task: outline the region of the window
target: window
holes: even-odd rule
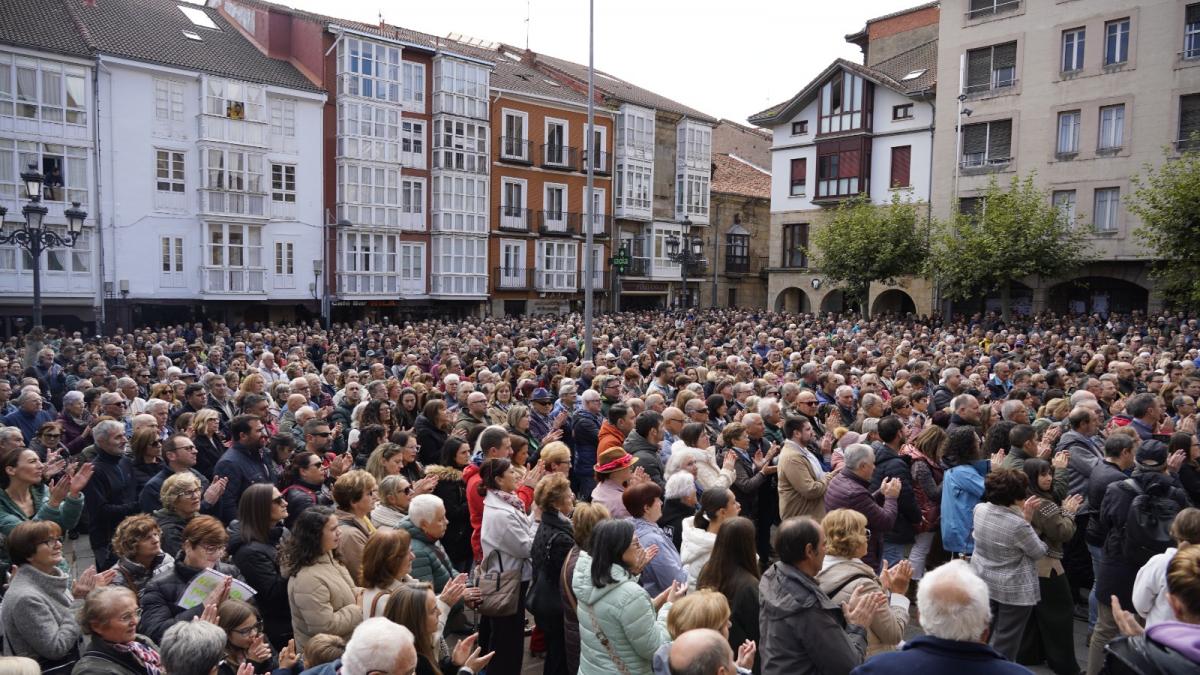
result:
[[[808,268],[807,251],[809,243],[809,224],[783,224],[783,245],[782,266],[786,268]]]
[[[800,120],[792,123],[791,130],[791,135],[804,135],[808,133],[808,120]]]
[[[367,165],[344,161],[337,164],[337,190],[338,218],[345,218],[358,225],[395,225],[399,218],[400,192],[399,170],[390,166]]]
[[[543,203],[543,216],[545,224],[566,230],[566,186],[560,185],[546,184],[544,188]]]
[[[726,273],[745,273],[749,271],[749,235],[743,234],[727,234],[725,263]]]
[[[1011,119],[962,126],[963,139],[962,144],[963,151],[962,164],[964,168],[980,167],[989,165],[1006,164],[1011,160]]]
[[[1061,72],[1074,72],[1082,69],[1084,64],[1085,46],[1085,28],[1077,28],[1063,32],[1062,57]]]
[[[176,151],[156,150],[156,190],[162,192],[185,193],[184,170],[184,153]]]
[[[272,98],[270,102],[270,132],[272,137],[282,139],[294,138],[296,134],[295,124],[296,110],[296,102],[291,99],[278,99]]]
[[[410,112],[425,113],[425,64],[404,61],[402,69],[403,76],[402,95],[402,102],[406,110]]]
[[[487,173],[488,167],[488,128],[486,124],[452,119],[435,119],[433,132],[434,168],[482,173]]]
[[[858,139],[847,139],[819,144],[817,151],[817,198],[825,198],[840,197],[858,194],[869,189],[870,163],[870,140]]]
[[[1016,41],[967,51],[967,81],[964,93],[973,94],[1013,86],[1016,80],[1015,74],[1017,46]]]
[[[607,234],[606,209],[607,199],[606,200],[607,191],[603,188],[593,187],[590,214],[593,232],[598,235],[603,235]],[[581,191],[581,202],[586,208],[587,200],[587,190],[586,186]],[[588,222],[586,213],[582,217],[584,224]]]
[[[68,202],[78,201],[85,205],[89,201],[88,152],[86,148],[0,138],[0,197],[12,200],[24,199],[24,187],[19,174],[27,169],[33,163],[44,176],[43,191],[43,201]]]
[[[1116,150],[1121,148],[1123,144],[1123,131],[1125,115],[1125,107],[1124,104],[1100,107],[1100,123],[1098,149],[1102,151],[1107,150]]]
[[[13,116],[50,122],[83,125],[87,124],[86,70],[80,67],[18,55],[0,54],[0,116]]]
[[[695,216],[706,221],[709,213],[709,201],[710,193],[709,188],[710,178],[707,171],[699,172],[689,168],[678,174],[676,184],[676,217]]]
[[[790,165],[791,169],[790,178],[790,196],[804,196],[806,188],[807,164],[807,158],[796,158],[791,160]]]
[[[263,263],[261,227],[232,223],[208,223],[207,230],[205,261],[204,284],[203,291],[211,293],[264,293],[265,267]]]
[[[638,163],[619,164],[617,166],[615,202],[616,206],[631,209],[648,211],[651,207],[652,173],[652,167]]]
[[[640,155],[644,154],[648,155],[653,152],[655,128],[654,114],[652,110],[625,105],[622,110],[617,131],[617,144],[634,154]]]
[[[445,113],[480,119],[488,120],[489,72],[486,67],[445,57],[437,57],[434,62],[434,113]]]
[[[486,233],[487,227],[488,183],[486,177],[470,175],[434,175],[431,186],[432,202],[432,226],[435,231],[449,231],[479,233]]]
[[[1014,10],[1020,5],[1020,0],[970,0],[969,10],[966,15],[970,19],[975,19]]]
[[[183,237],[160,237],[161,249],[160,274],[160,286],[167,287],[178,287],[187,286],[184,277],[184,254]]]
[[[294,244],[291,242],[275,242],[275,274],[278,275],[290,276],[294,274]]]
[[[400,161],[403,166],[411,168],[424,169],[426,165],[425,154],[425,122],[417,121],[403,121],[401,125],[400,148]]]
[[[537,289],[563,290],[574,291],[577,287],[577,253],[578,245],[573,242],[538,242],[537,281]]]
[[[737,288],[731,287],[727,289],[727,307],[738,307],[738,301]]]
[[[608,172],[611,170],[606,146],[606,140],[607,128],[600,126],[594,126],[592,148],[594,152],[591,164],[594,170],[600,172]]]
[[[400,142],[400,112],[394,107],[351,100],[339,100],[338,107],[338,123],[337,156],[372,161],[399,162]]]
[[[559,166],[570,165],[569,152],[567,145],[568,133],[568,124],[564,121],[547,119],[545,123],[545,137],[544,141],[542,163]]]
[[[1177,146],[1180,150],[1194,148],[1198,145],[1192,141],[1193,135],[1200,134],[1200,94],[1191,94],[1180,97],[1180,115]]]
[[[402,178],[401,183],[401,220],[400,224],[402,228],[425,230],[425,178]]]
[[[1076,190],[1059,190],[1052,193],[1052,204],[1058,209],[1060,216],[1067,224],[1075,224],[1077,211],[1076,202]]]
[[[272,164],[272,201],[277,202],[295,203],[296,199],[296,182],[295,173],[296,169],[295,165]]]
[[[1200,3],[1188,5],[1185,10],[1184,45],[1182,56],[1185,59],[1191,59],[1200,58]]]
[[[528,229],[526,181],[521,179],[502,178],[501,185],[500,225],[504,229]]]
[[[870,129],[870,100],[872,93],[872,84],[862,78],[847,71],[842,71],[824,84],[820,91],[819,124],[819,133],[823,134],[840,132],[863,128]]]
[[[1119,188],[1102,188],[1095,190],[1095,201],[1093,219],[1095,229],[1099,232],[1115,232],[1118,227]]]
[[[528,138],[528,114],[523,112],[506,110],[503,113],[503,131],[501,155],[504,158],[526,161],[531,161]]]
[[[913,111],[913,104],[902,104],[900,105],[893,106],[892,115],[892,120],[905,120],[914,118]]]
[[[697,168],[711,168],[711,143],[712,131],[710,127],[688,121],[686,121],[677,126],[677,164]]]
[[[1069,155],[1076,154],[1079,149],[1079,137],[1081,122],[1081,111],[1075,110],[1058,113],[1058,124],[1056,154],[1061,155]]]
[[[890,187],[894,189],[897,188],[911,187],[910,173],[911,159],[911,146],[895,146],[891,148],[891,174]]]
[[[177,5],[177,7],[191,22],[194,26],[219,30],[218,26],[214,23],[209,15],[202,8],[191,6]]]
[[[467,295],[482,296],[487,293],[488,277],[486,267],[488,238],[447,236],[432,237],[432,269],[433,293],[443,295]]]
[[[219,78],[207,78],[205,114],[236,120],[264,121],[263,98],[263,87]]]
[[[263,155],[241,151],[208,148],[203,151],[206,162],[204,174],[204,189],[240,192],[261,193],[265,192],[262,185]]]
[[[346,37],[339,43],[339,90],[341,94],[394,103],[400,103],[401,60],[399,48],[350,37]]]
[[[182,122],[184,115],[183,90],[183,83],[177,81],[155,78],[154,82],[155,94],[155,119],[160,122]]]
[[[1105,66],[1122,64],[1128,61],[1129,53],[1130,21],[1128,17],[1105,23]]]
[[[498,288],[527,288],[526,245],[524,241],[502,240],[500,244],[500,267],[498,271],[498,279],[496,284]]]

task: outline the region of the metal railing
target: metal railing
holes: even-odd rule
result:
[[[527,139],[514,137],[501,137],[500,142],[500,153],[499,157],[501,161],[512,162],[527,164],[533,164],[533,142]]]
[[[529,290],[534,288],[534,268],[505,267],[501,266],[493,269],[494,288],[498,290]]]
[[[576,235],[580,233],[580,214],[566,211],[551,211],[543,210],[537,212],[539,229],[541,234],[554,235]]]
[[[611,154],[603,151],[597,153],[597,160],[594,164],[594,172],[600,174],[611,174]],[[581,172],[586,173],[588,165],[588,154],[586,149],[580,153],[581,160],[578,169]]]
[[[543,144],[541,147],[540,165],[545,168],[555,168],[567,170],[573,170],[577,165],[578,149],[570,146],[557,144]]]
[[[266,267],[222,267],[206,266],[202,268],[204,293],[209,294],[264,294]]]
[[[517,231],[529,231],[534,211],[526,208],[504,205],[497,206],[497,222],[500,230]]]

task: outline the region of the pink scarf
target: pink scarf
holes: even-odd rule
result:
[[[523,501],[516,495],[500,490],[490,489],[489,492],[504,501],[512,507],[517,509],[522,513],[526,513],[526,507]]]
[[[148,675],[160,675],[162,672],[160,660],[158,653],[153,649],[135,640],[128,643],[110,643],[116,652],[131,654],[135,660],[139,663]]]

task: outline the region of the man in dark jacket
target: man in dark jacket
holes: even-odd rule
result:
[[[662,415],[654,411],[648,410],[641,413],[635,420],[634,431],[627,436],[623,446],[627,452],[638,458],[638,466],[643,468],[647,476],[661,488],[665,487],[664,471],[660,456],[660,444],[662,437],[662,427],[663,419]]]
[[[915,528],[921,524],[922,516],[913,488],[910,461],[898,453],[906,440],[904,423],[897,416],[888,416],[879,421],[878,430],[881,440],[872,444],[875,454],[875,467],[869,490],[873,492],[879,490],[884,480],[895,478],[900,481],[901,489],[897,504],[898,516],[892,529],[883,534],[883,559],[893,566],[905,557],[905,545],[915,542]]]
[[[875,450],[865,444],[852,444],[844,450],[845,464],[829,483],[824,496],[826,512],[841,508],[855,510],[866,516],[871,534],[868,543],[868,553],[861,558],[864,563],[878,570],[882,557],[883,535],[892,529],[898,517],[898,499],[903,485],[896,479],[891,477],[883,481],[879,490],[873,493],[869,488],[875,467]]]
[[[232,420],[230,425],[233,443],[216,464],[213,475],[225,477],[227,481],[226,487],[220,498],[216,515],[227,525],[237,517],[238,504],[245,489],[254,483],[273,483],[276,479],[273,463],[263,452],[264,441],[262,420],[252,415],[240,415]]]
[[[825,553],[825,535],[819,523],[805,515],[786,519],[778,528],[776,543],[780,559],[765,572],[760,582],[761,597],[759,654],[762,675],[839,675],[862,663],[867,644],[866,629],[875,613],[887,603],[885,597],[879,592],[864,593],[859,588],[843,609],[822,592],[814,577],[821,571]]]
[[[136,490],[136,476],[121,461],[124,455],[126,444],[123,424],[114,420],[106,420],[97,424],[93,431],[93,437],[98,451],[94,460],[94,473],[84,490],[85,502],[90,518],[89,537],[97,571],[104,571],[117,561],[110,550],[112,536],[119,524],[125,517],[139,513],[138,496]]]
[[[572,425],[572,438],[574,444],[572,448],[572,470],[571,483],[577,494],[590,494],[595,484],[593,470],[596,461],[599,431],[604,421],[600,414],[601,406],[601,395],[594,390],[588,389],[581,394],[582,408],[575,414]]]
[[[941,383],[933,390],[930,413],[947,409],[950,405],[953,398],[961,392],[961,371],[957,368],[947,368],[941,372]]]

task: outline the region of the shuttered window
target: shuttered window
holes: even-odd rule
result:
[[[1185,35],[1184,48],[1182,56],[1186,59],[1191,59],[1200,58],[1200,2],[1186,6],[1185,25]]]
[[[896,146],[891,149],[891,173],[890,188],[910,187],[911,146]]]
[[[1193,148],[1200,144],[1190,142],[1194,134],[1200,134],[1200,93],[1180,97],[1180,105],[1179,142],[1189,148]]]
[[[1017,44],[1016,41],[967,51],[967,78],[966,93],[977,93],[1012,86],[1015,82],[1016,52]]]
[[[803,196],[805,193],[807,168],[807,158],[791,159],[790,192],[791,196]]]
[[[1010,159],[1011,153],[1011,135],[1012,129],[1011,120],[1001,120],[989,124],[988,160],[994,162]]]
[[[1007,161],[1011,158],[1012,120],[998,120],[991,122],[963,126],[963,147],[962,166],[966,168],[983,166]]]

